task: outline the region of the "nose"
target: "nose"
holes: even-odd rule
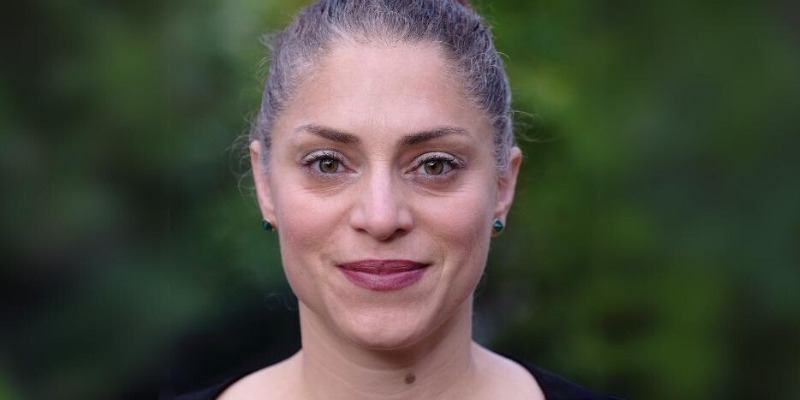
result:
[[[402,236],[409,232],[413,225],[412,213],[408,207],[408,200],[402,192],[401,182],[388,171],[374,171],[359,182],[355,195],[355,206],[352,211],[350,219],[351,226],[358,231],[367,234],[380,241],[388,241]]]

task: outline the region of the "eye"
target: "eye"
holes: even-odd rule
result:
[[[325,157],[316,161],[315,164],[316,167],[320,172],[328,174],[339,172],[341,168],[341,163],[337,160],[333,158],[329,157]]]
[[[422,166],[423,171],[428,175],[440,175],[444,173],[449,171],[452,167],[443,160],[430,160],[425,162]]]
[[[454,169],[460,168],[461,165],[458,159],[445,153],[429,153],[418,158],[416,170],[415,170],[417,174],[431,178],[446,175]]]
[[[343,160],[343,156],[337,152],[326,150],[314,152],[304,157],[301,163],[312,172],[319,175],[328,175],[341,173],[346,171],[345,163]]]

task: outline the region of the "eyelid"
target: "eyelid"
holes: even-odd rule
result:
[[[334,150],[328,149],[323,149],[314,151],[306,155],[301,159],[301,163],[307,166],[323,158],[331,158],[341,163],[345,164],[345,157],[340,153]]]
[[[426,163],[430,161],[442,161],[448,164],[452,170],[441,175],[435,175],[438,176],[447,175],[454,170],[460,169],[464,167],[465,162],[459,158],[451,154],[442,152],[430,152],[421,155],[415,158],[412,164],[413,165],[410,172],[414,172],[420,168]]]
[[[443,152],[428,152],[416,157],[413,163],[414,165],[418,166],[428,161],[440,160],[452,163],[454,164],[454,168],[457,164],[459,166],[463,165],[463,161],[457,157],[451,154]]]
[[[321,149],[312,152],[302,157],[300,161],[301,165],[305,168],[307,172],[318,177],[327,179],[341,177],[341,174],[351,172],[353,171],[345,156],[341,153],[335,150],[329,149]],[[315,164],[322,160],[328,158],[332,159],[340,164],[341,171],[326,173],[315,168]]]

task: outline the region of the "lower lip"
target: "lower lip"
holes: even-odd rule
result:
[[[357,286],[374,291],[391,291],[400,290],[416,283],[421,279],[427,268],[423,268],[384,274],[380,274],[351,270],[340,268],[342,272],[349,281]]]

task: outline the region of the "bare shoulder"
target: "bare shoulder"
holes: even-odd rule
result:
[[[537,400],[544,400],[545,398],[541,388],[531,373],[518,363],[490,351],[476,344],[476,355],[483,359],[483,372],[491,383],[484,387],[491,388],[491,397],[486,398],[499,398],[512,400],[516,399]]]
[[[223,392],[216,400],[252,400],[291,399],[297,397],[296,389],[298,386],[294,384],[297,379],[297,374],[294,373],[298,367],[300,352],[281,362],[254,372],[242,378],[234,383]]]

